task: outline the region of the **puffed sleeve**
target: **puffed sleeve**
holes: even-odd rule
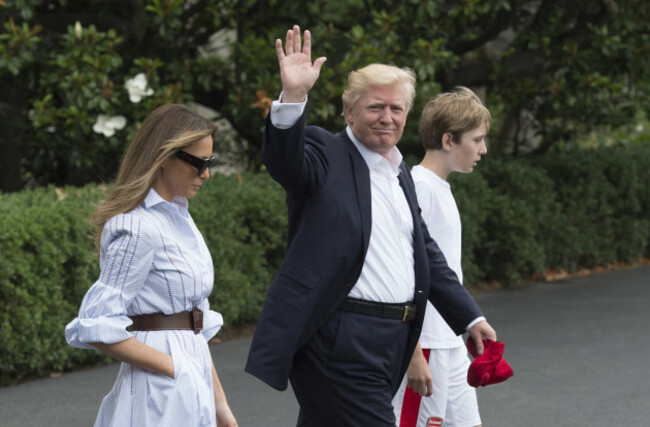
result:
[[[215,311],[210,309],[208,301],[206,297],[199,305],[200,310],[201,309],[204,314],[203,323],[203,328],[200,334],[208,341],[214,337],[223,325],[223,318],[221,314]]]
[[[66,340],[71,346],[90,349],[94,348],[88,343],[99,342],[110,344],[124,341],[133,335],[125,329],[133,322],[127,317],[127,310],[145,282],[152,266],[153,252],[151,234],[146,231],[146,222],[132,213],[126,213],[117,216],[107,221],[102,232],[100,248],[100,265],[101,271],[98,279],[87,292],[81,304],[77,318],[67,325],[65,331]]]

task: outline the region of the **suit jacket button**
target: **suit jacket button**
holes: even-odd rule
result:
[[[352,288],[353,287],[355,283],[351,281],[350,280],[347,284],[348,289],[349,288]]]

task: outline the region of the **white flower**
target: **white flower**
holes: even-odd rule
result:
[[[78,38],[76,39],[81,39],[82,35],[82,26],[80,22],[78,21],[77,20],[74,27],[75,35]]]
[[[125,127],[126,123],[126,117],[119,115],[110,117],[106,115],[99,115],[93,127],[94,132],[102,134],[107,137],[114,135],[115,130],[119,130]]]
[[[147,82],[146,77],[144,73],[138,73],[134,78],[127,80],[125,86],[129,93],[129,98],[132,103],[139,103],[143,97],[153,95],[153,89],[147,87]]]

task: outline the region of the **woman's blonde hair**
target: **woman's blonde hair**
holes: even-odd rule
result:
[[[423,109],[419,125],[419,131],[423,138],[423,145],[425,149],[437,150],[442,148],[442,138],[445,133],[451,133],[453,142],[460,143],[463,133],[476,129],[485,123],[488,132],[491,124],[491,114],[476,94],[466,87],[457,86],[450,92],[440,94],[430,100]]]
[[[395,66],[375,63],[349,73],[347,86],[342,96],[343,106],[353,107],[363,94],[372,86],[380,86],[402,84],[405,92],[405,99],[407,103],[407,113],[411,109],[415,95],[416,73],[411,69],[406,67],[402,68]]]
[[[106,221],[119,214],[131,211],[142,203],[159,175],[163,163],[176,152],[190,146],[204,138],[215,134],[216,128],[211,122],[182,105],[176,104],[166,104],[155,109],[144,121],[140,126],[122,158],[116,179],[113,187],[104,200],[98,205],[93,213],[91,222],[95,229],[94,243],[99,248],[102,229]]]

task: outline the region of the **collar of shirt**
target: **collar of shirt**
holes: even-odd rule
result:
[[[369,169],[372,170],[376,168],[384,159],[388,161],[390,171],[396,176],[400,173],[399,168],[403,158],[399,150],[395,146],[391,148],[385,157],[380,154],[369,149],[356,138],[348,125],[345,130],[347,134],[364,159]]]
[[[188,202],[186,198],[182,197],[174,197],[171,203],[164,199],[157,193],[152,186],[144,200],[144,207],[148,209],[154,206],[161,204],[165,204],[169,205],[173,207],[180,213],[187,211],[188,207]]]
[[[412,168],[412,171],[419,170],[419,173],[426,175],[432,181],[446,189],[451,189],[449,182],[440,177],[439,175],[430,169],[421,165],[417,165]]]

